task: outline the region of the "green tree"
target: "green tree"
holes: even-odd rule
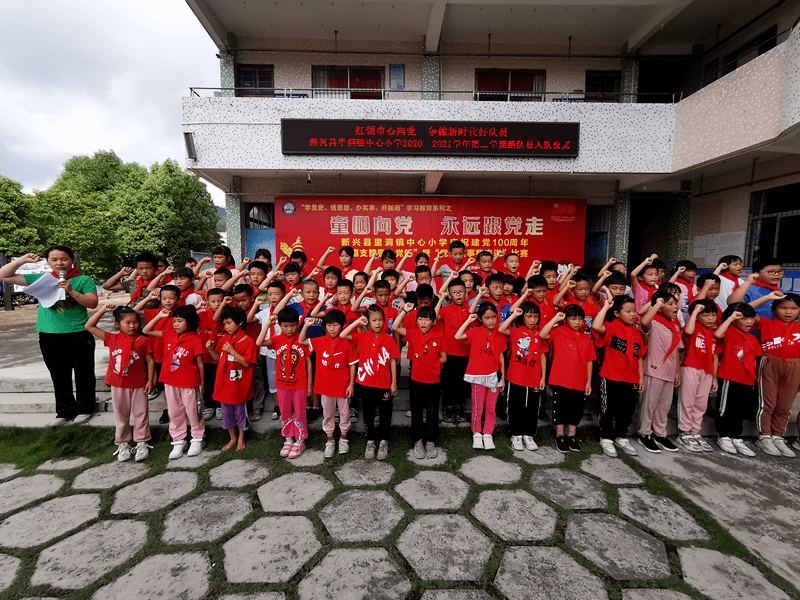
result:
[[[21,184],[0,175],[0,251],[9,254],[23,253],[37,250],[39,243],[38,231],[29,224],[31,219],[31,197],[21,192]]]

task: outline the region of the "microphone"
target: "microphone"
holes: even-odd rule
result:
[[[66,277],[67,272],[63,270],[58,272],[58,279],[59,281],[63,281],[67,278]]]

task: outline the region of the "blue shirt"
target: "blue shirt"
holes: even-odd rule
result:
[[[298,312],[298,316],[300,320],[299,327],[302,328],[306,319],[311,318],[307,316],[304,319],[303,316],[312,312],[313,308],[307,308],[304,302],[300,302],[289,305],[290,307]],[[326,334],[323,325],[311,325],[307,330],[307,338],[312,339],[322,337]]]

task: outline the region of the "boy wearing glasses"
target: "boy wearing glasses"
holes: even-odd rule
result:
[[[442,379],[442,387],[444,394],[443,421],[448,422],[467,422],[464,408],[464,401],[470,397],[471,390],[469,384],[463,380],[469,360],[470,347],[467,342],[455,339],[455,334],[467,319],[469,314],[469,305],[466,300],[467,292],[464,282],[459,279],[453,279],[448,283],[447,290],[451,302],[440,310],[440,316],[444,325],[444,348],[447,355],[447,362],[443,364]]]
[[[727,301],[729,305],[738,302],[749,303],[765,296],[774,291],[780,291],[780,284],[783,278],[784,271],[779,260],[771,257],[757,259],[753,264],[753,273],[748,276],[745,282],[732,292]],[[771,303],[765,302],[756,308],[756,314],[760,317],[770,319],[774,317],[771,308]]]

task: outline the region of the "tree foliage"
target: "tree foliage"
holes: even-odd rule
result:
[[[38,233],[36,229],[30,225],[31,198],[21,192],[21,184],[10,179],[0,176],[0,251],[10,255],[25,252],[30,248],[37,246],[39,242]]]

